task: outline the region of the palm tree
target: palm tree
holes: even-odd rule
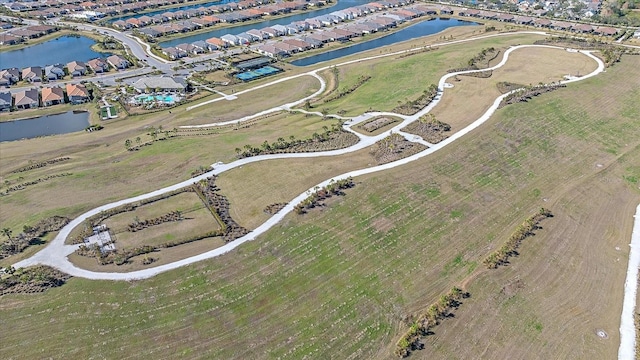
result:
[[[1,231],[3,235],[7,237],[7,239],[11,240],[12,238],[12,230],[8,228],[3,228]]]

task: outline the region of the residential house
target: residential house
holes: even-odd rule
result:
[[[109,56],[106,60],[107,63],[112,66],[116,69],[121,69],[119,70],[125,69],[131,66],[131,64],[128,60],[121,56],[116,54],[116,55]]]
[[[21,37],[14,36],[9,33],[2,33],[4,34],[0,34],[0,45],[13,45],[18,43],[22,41]]]
[[[18,109],[26,109],[35,108],[39,106],[39,98],[38,89],[33,88],[28,90],[25,90],[15,93],[14,98],[14,106]]]
[[[65,74],[64,71],[64,66],[61,64],[52,64],[54,65],[49,65],[45,66],[45,78],[49,80],[50,81],[58,80],[63,78]]]
[[[178,50],[182,50],[188,54],[192,54],[196,55],[200,54],[204,52],[204,50],[191,44],[187,43],[183,43],[175,46]]]
[[[96,58],[96,59],[89,60],[87,63],[88,67],[91,68],[92,71],[97,74],[98,73],[108,72],[109,68],[109,66],[104,60],[100,58]]]
[[[222,48],[226,48],[228,47],[228,43],[227,43],[221,39],[216,37],[213,37],[206,40],[206,43],[216,47],[218,49]]]
[[[614,28],[608,27],[599,27],[593,30],[594,34],[605,36],[615,36],[618,32],[618,30]]]
[[[287,55],[288,55],[285,51],[279,48],[276,48],[274,45],[270,44],[265,44],[255,48],[258,52],[270,57],[275,58],[283,57]]]
[[[240,40],[234,35],[230,34],[226,34],[222,36],[221,37],[220,39],[226,43],[232,46],[238,45],[240,42]]]
[[[131,85],[140,93],[149,92],[182,92],[186,90],[188,86],[186,82],[183,78],[177,77],[167,77],[162,76],[158,77],[147,77],[141,78]]]
[[[26,81],[28,81],[32,83],[37,82],[42,82],[43,71],[41,67],[36,66],[34,67],[28,67],[23,69],[22,72],[22,79]]]
[[[5,69],[0,71],[0,85],[2,86],[6,86],[11,85],[17,83],[20,79],[20,70],[16,68],[8,68],[10,69]]]
[[[252,36],[259,41],[262,40],[269,38],[269,35],[265,33],[260,30],[254,29],[250,29],[252,30],[248,30],[246,33]]]
[[[67,69],[69,73],[72,77],[84,76],[85,75],[87,71],[86,66],[83,62],[79,61],[73,61],[68,63],[67,64]]]
[[[66,91],[69,102],[73,104],[79,104],[87,102],[90,100],[89,92],[84,85],[80,84],[66,84]]]
[[[0,112],[7,112],[11,110],[12,106],[12,96],[10,92],[0,92]]]
[[[203,52],[210,52],[216,50],[217,50],[217,46],[210,44],[205,41],[200,40],[192,43],[193,46],[199,49]]]
[[[49,106],[60,104],[64,103],[64,93],[62,88],[55,86],[57,87],[46,87],[42,89],[41,98],[42,96],[42,105],[46,107]]]
[[[172,60],[176,60],[187,56],[189,54],[183,50],[179,49],[175,47],[167,47],[169,48],[164,48],[162,49],[162,53]]]

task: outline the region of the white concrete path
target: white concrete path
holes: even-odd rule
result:
[[[158,195],[187,186],[211,175],[211,172],[153,192],[98,207],[79,216],[62,229],[56,237],[42,250],[31,257],[15,264],[14,267],[23,267],[39,264],[49,265],[71,275],[91,279],[118,280],[128,280],[149,278],[163,272],[224,254],[264,233],[279,222],[311,193],[316,186],[322,187],[336,180],[359,176],[389,169],[406,164],[431,154],[448,145],[475,129],[488,120],[498,107],[503,98],[511,93],[507,93],[497,98],[485,113],[471,124],[440,143],[433,145],[421,152],[394,162],[372,167],[348,172],[322,182],[296,197],[281,210],[248,234],[219,248],[175,262],[142,270],[125,273],[96,272],[78,268],[68,260],[67,256],[75,251],[79,245],[64,245],[65,241],[72,229],[82,223],[85,219],[102,211]],[[540,47],[562,49],[558,47],[539,45],[520,45],[508,49],[503,55],[502,62],[490,68],[446,74],[438,81],[439,93],[429,105],[414,115],[406,116],[390,113],[367,113],[348,121],[342,126],[357,135],[360,140],[357,144],[345,149],[312,153],[281,154],[265,155],[241,159],[229,164],[214,165],[213,173],[217,174],[250,163],[271,159],[302,158],[341,155],[356,151],[371,145],[387,136],[392,132],[396,132],[430,111],[441,101],[446,80],[457,75],[469,73],[476,71],[494,70],[504,65],[513,51],[528,47]],[[367,136],[354,131],[350,127],[368,119],[383,114],[396,116],[405,119],[392,129],[376,136]],[[604,63],[589,51],[579,51],[598,63],[598,68],[591,73],[582,77],[565,81],[563,83],[576,82],[596,75],[604,70]],[[410,141],[417,141],[414,134],[400,133]],[[274,109],[283,109],[302,102],[307,98]],[[319,76],[314,73],[305,75]],[[365,60],[354,60],[349,63]]]
[[[618,360],[634,360],[636,357],[636,331],[634,315],[636,308],[638,277],[638,273],[640,266],[640,204],[636,209],[634,225],[630,246],[629,260],[624,292],[623,307],[621,316],[620,331],[620,344],[618,352]]]

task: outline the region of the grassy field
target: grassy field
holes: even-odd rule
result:
[[[297,100],[310,95],[320,89],[320,84],[317,79],[310,76],[301,77],[238,95],[238,99],[230,101],[224,100],[205,105],[185,112],[179,112],[175,117],[177,125],[196,125],[221,122],[238,119],[270,108]],[[277,98],[274,98],[273,94],[279,94]]]
[[[73,279],[63,287],[35,295],[13,295],[0,297],[0,318],[7,329],[0,350],[1,358],[36,358],[53,355],[62,358],[182,357],[187,358],[391,358],[396,341],[407,328],[401,319],[426,307],[454,285],[464,284],[472,296],[426,340],[426,349],[412,354],[416,358],[614,358],[617,350],[617,331],[633,212],[640,198],[640,127],[636,126],[640,113],[640,58],[625,56],[621,62],[597,77],[504,109],[479,129],[432,156],[390,171],[356,179],[359,185],[324,210],[303,216],[292,215],[265,235],[227,255],[136,282],[110,282]],[[479,271],[483,257],[504,242],[516,225],[541,206],[549,207],[556,216],[543,224],[537,235],[527,240],[510,266],[491,271]],[[601,341],[594,331],[604,329],[610,337]],[[150,163],[164,160],[160,156],[150,159]]]
[[[219,134],[201,136],[187,135],[156,142],[137,151],[129,152],[124,148],[124,139],[128,138],[135,144],[135,138],[139,136],[142,142],[152,140],[143,128],[144,120],[137,129],[126,130],[137,124],[124,121],[117,122],[97,133],[78,133],[58,137],[62,142],[54,142],[44,138],[0,144],[0,169],[0,182],[8,181],[13,184],[29,181],[49,175],[69,172],[73,175],[44,182],[0,198],[0,223],[18,233],[24,224],[32,224],[43,218],[58,214],[72,217],[101,204],[170,185],[189,178],[191,172],[200,166],[208,166],[219,161],[229,162],[236,158],[235,149],[248,144],[258,146],[265,141],[274,142],[280,137],[301,139],[308,138],[315,132],[322,131],[322,126],[331,126],[336,120],[322,120],[320,116],[280,113],[236,130],[232,127],[221,129]],[[12,170],[28,165],[30,161],[37,162],[68,155],[71,160],[26,172],[11,174]],[[146,124],[159,124],[150,119]]]
[[[332,114],[342,110],[349,116],[354,116],[369,110],[390,111],[399,104],[415,99],[432,84],[437,82],[448,69],[464,67],[469,59],[475,56],[483,49],[491,47],[502,47],[518,44],[529,44],[544,37],[535,35],[523,35],[519,34],[479,40],[473,42],[454,45],[448,45],[438,50],[419,53],[405,57],[382,58],[370,61],[363,64],[357,63],[339,67],[338,83],[337,87],[338,91],[350,88],[363,76],[371,76],[371,79],[349,94],[331,102],[315,105],[320,109],[325,109]]]
[[[273,160],[246,165],[221,174],[216,182],[231,204],[230,209],[232,215],[239,224],[248,229],[253,229],[268,219],[271,216],[263,212],[266,206],[276,203],[288,202],[296,196],[326,179],[353,170],[371,166],[376,163],[367,148],[350,154],[332,157],[301,159],[289,159]]]

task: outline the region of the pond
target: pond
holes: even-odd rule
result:
[[[327,61],[364,51],[401,42],[408,40],[438,33],[448,28],[460,26],[478,25],[475,23],[461,20],[437,18],[437,19],[421,22],[385,36],[350,46],[296,60],[290,63],[296,66],[303,66],[312,65],[320,62]]]
[[[111,55],[110,53],[99,53],[89,48],[97,42],[87,37],[81,36],[62,36],[42,43],[21,49],[4,52],[0,52],[0,68],[4,69],[15,67],[19,69],[31,66],[44,66],[58,63],[65,64],[74,60],[85,62],[92,59],[100,57],[105,58]]]
[[[206,32],[159,43],[160,46],[164,48],[178,45],[184,43],[192,43],[196,41],[208,39],[214,37],[220,37],[226,34],[231,34],[235,35],[253,29],[259,29],[276,25],[287,25],[293,22],[305,20],[311,18],[328,14],[332,12],[342,10],[354,6],[366,4],[371,0],[337,0],[337,4],[332,3],[312,11],[296,14],[275,19],[267,20],[247,25],[236,26],[214,30]]]
[[[83,111],[71,111],[59,114],[41,116],[36,118],[23,119],[5,122],[0,122],[0,142],[32,138],[44,136],[70,133],[83,130],[89,126],[89,112]]]

